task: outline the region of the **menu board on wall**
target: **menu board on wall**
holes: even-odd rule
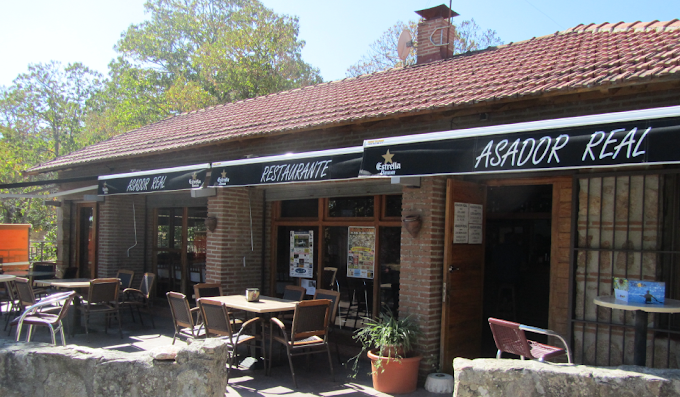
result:
[[[374,273],[375,251],[375,227],[356,227],[350,226],[348,229],[348,252],[347,277],[373,279]]]
[[[290,277],[313,278],[313,230],[307,231],[290,231]]]
[[[482,244],[483,240],[483,230],[482,226],[483,218],[483,206],[479,204],[463,203],[456,202],[454,205],[454,221],[453,244]]]

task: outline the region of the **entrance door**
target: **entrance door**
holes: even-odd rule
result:
[[[78,269],[78,277],[91,278],[96,278],[96,203],[82,203],[76,205],[77,216],[76,217],[76,266]]]
[[[442,336],[441,353],[444,372],[452,372],[452,361],[454,357],[477,358],[480,354],[482,327],[482,312],[484,277],[484,241],[480,244],[454,244],[454,220],[456,203],[473,204],[480,204],[484,210],[486,195],[486,186],[475,183],[449,179],[447,183],[446,221],[444,263],[444,296],[442,320]],[[485,228],[484,219],[482,225],[482,233]]]

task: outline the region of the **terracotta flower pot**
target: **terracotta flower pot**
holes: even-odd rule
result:
[[[403,225],[406,229],[411,235],[414,239],[418,234],[421,228],[422,222],[420,215],[409,215],[404,217],[402,221]]]
[[[398,394],[409,393],[415,391],[417,387],[419,364],[423,356],[419,356],[397,359],[378,356],[376,350],[368,351],[368,356],[372,364],[372,377],[374,389],[380,392],[391,394]]]

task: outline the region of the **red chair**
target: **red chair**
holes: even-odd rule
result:
[[[520,356],[523,361],[525,358],[534,359],[543,362],[544,360],[560,356],[566,354],[568,362],[571,363],[571,355],[567,344],[563,337],[553,331],[524,325],[509,321],[489,317],[488,321],[498,350],[496,358],[500,359],[503,352],[513,354]],[[525,331],[557,337],[564,344],[565,348],[561,348],[540,343],[526,339]]]

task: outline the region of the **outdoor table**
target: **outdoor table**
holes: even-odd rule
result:
[[[245,295],[229,295],[225,296],[207,297],[203,299],[221,303],[230,308],[238,310],[242,310],[263,315],[264,319],[268,321],[272,313],[276,313],[290,311],[294,311],[298,301],[286,300],[280,298],[264,296],[260,296],[257,302],[247,302]],[[265,320],[262,323],[262,340],[263,356],[264,356],[266,336],[266,329]]]
[[[55,275],[55,272],[45,271],[22,270],[21,270],[14,271],[10,271],[3,273],[6,274],[21,277],[27,277],[31,282],[35,282],[34,277],[53,276]]]
[[[648,321],[648,313],[680,313],[680,300],[675,300],[666,298],[663,304],[648,304],[616,300],[614,296],[597,296],[593,301],[596,305],[613,309],[635,311],[635,326],[634,349],[634,365],[642,366],[646,366],[646,345]]]
[[[16,276],[7,274],[0,274],[0,282],[1,282],[5,283],[13,280],[17,277]]]

